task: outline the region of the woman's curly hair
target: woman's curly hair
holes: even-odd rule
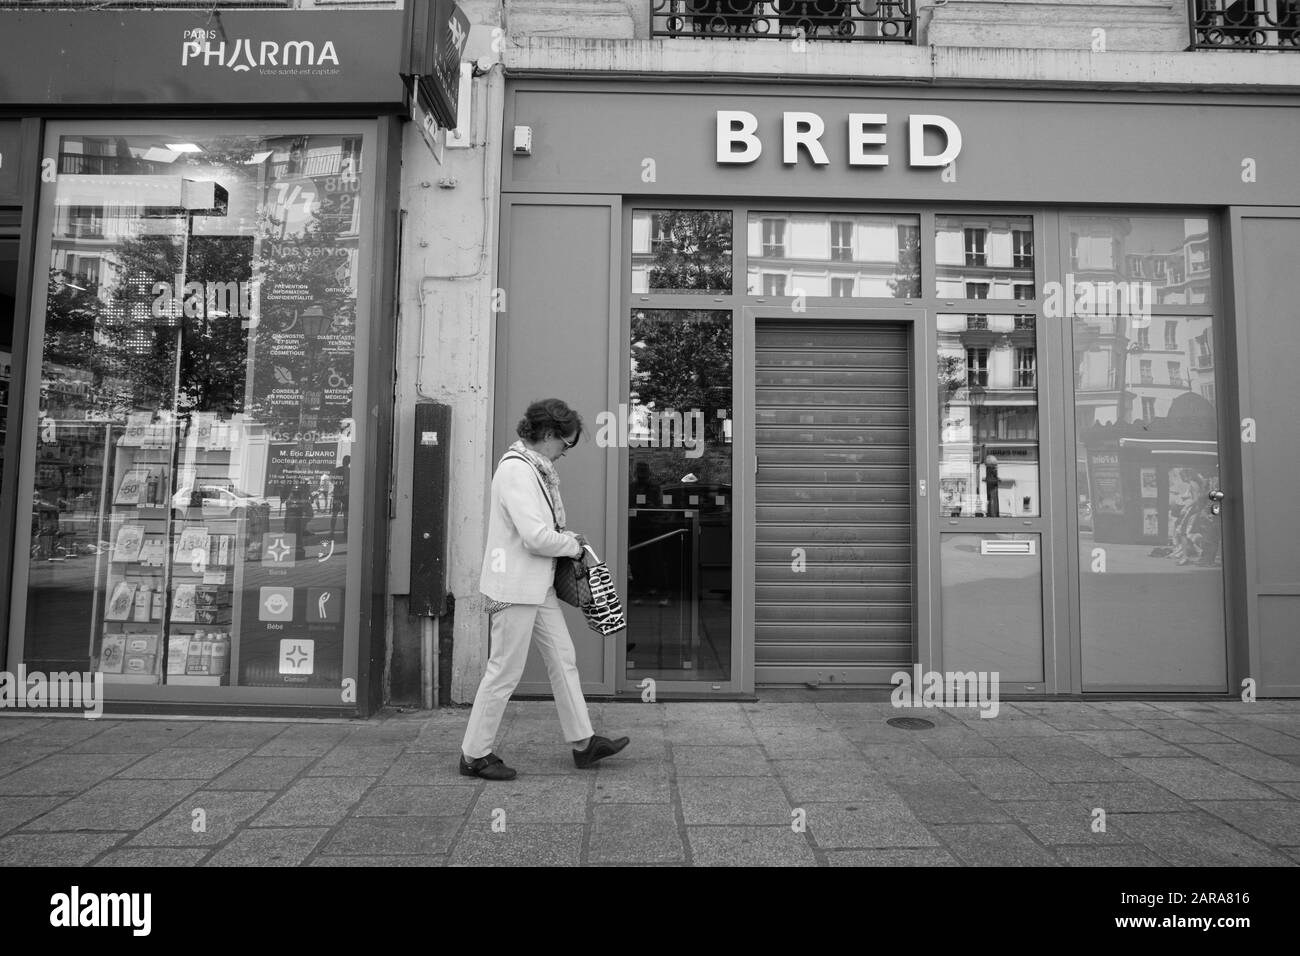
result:
[[[516,429],[518,436],[526,441],[535,442],[542,440],[549,434],[561,437],[575,432],[575,443],[581,435],[583,422],[581,416],[566,403],[558,398],[550,398],[536,401],[529,405]]]

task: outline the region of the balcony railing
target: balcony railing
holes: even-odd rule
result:
[[[59,152],[58,157],[58,173],[74,175],[112,175],[118,171],[119,159],[114,155],[105,155]]]
[[[342,167],[342,154],[336,151],[309,154],[294,168],[288,160],[271,163],[271,178],[281,178],[290,174],[308,177],[328,177],[338,175]]]
[[[916,35],[916,0],[650,0],[652,37],[692,37],[796,39],[914,44]]]
[[[1214,49],[1292,51],[1300,52],[1300,0],[1187,0],[1193,50]]]

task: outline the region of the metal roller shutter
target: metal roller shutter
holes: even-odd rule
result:
[[[870,324],[765,324],[759,324],[756,343],[756,434],[755,677],[758,684],[821,682],[888,685],[890,673],[912,661],[913,575],[912,543],[910,363],[907,330],[901,326]],[[803,549],[804,570],[796,571],[797,549]]]

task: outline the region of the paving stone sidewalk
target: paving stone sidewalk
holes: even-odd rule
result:
[[[601,865],[1288,866],[1300,863],[1300,701],[1005,702],[992,720],[963,709],[898,711],[886,703],[813,702],[590,704],[597,732],[632,736],[628,750],[589,771],[574,768],[551,702],[513,702],[496,749],[520,774],[513,782],[493,783],[460,776],[455,765],[468,710],[381,714],[368,721],[298,722],[0,717],[0,865],[269,865],[282,866]],[[903,730],[885,722],[900,714],[933,720],[932,730]]]

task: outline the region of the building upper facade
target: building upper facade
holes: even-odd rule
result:
[[[1300,4],[1300,0],[1074,0],[580,0],[460,0],[473,27],[466,57],[501,62],[511,72],[581,75],[721,75],[800,79],[853,79],[912,83],[1172,89],[1300,91]],[[0,0],[0,9],[290,9],[308,12],[403,8],[411,0],[156,0],[146,3],[112,0]]]

